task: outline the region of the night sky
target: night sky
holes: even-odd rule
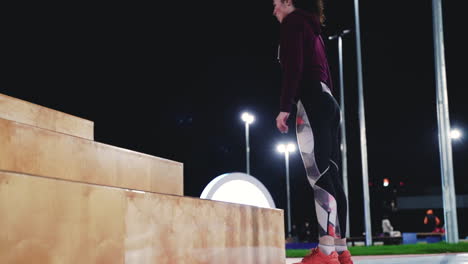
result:
[[[2,17],[1,34],[2,39],[0,93],[94,121],[96,141],[184,163],[184,191],[186,196],[199,196],[210,180],[224,173],[245,171],[245,131],[240,116],[243,111],[250,111],[257,118],[250,128],[251,156],[251,173],[268,188],[278,208],[286,208],[285,168],[283,156],[275,151],[279,141],[296,141],[292,121],[288,135],[279,134],[274,122],[279,110],[280,70],[276,57],[280,26],[272,14],[272,1],[245,1],[175,1],[152,4],[132,3],[103,5],[51,5],[23,6],[4,9],[10,15]],[[360,18],[369,172],[373,221],[377,229],[382,211],[382,179],[389,178],[391,182],[390,190],[401,196],[441,194],[436,108],[436,97],[431,0],[401,1],[361,1]],[[363,232],[362,168],[359,135],[356,53],[354,27],[354,1],[326,1],[327,26],[323,32],[326,37],[346,28],[354,31],[343,39],[345,103],[352,236]],[[465,139],[453,142],[453,160],[457,194],[468,194],[466,185],[468,145],[468,109],[464,93],[467,38],[463,34],[462,1],[443,1],[445,49],[451,125],[465,131]],[[307,182],[299,154],[294,153],[290,162],[293,221],[299,223],[314,216],[312,191]],[[335,85],[335,95],[339,100],[338,50],[336,41],[325,40]],[[468,215],[458,215],[467,221]]]

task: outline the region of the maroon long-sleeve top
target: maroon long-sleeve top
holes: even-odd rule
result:
[[[307,83],[314,81],[320,81],[326,84],[332,90],[332,83],[330,71],[326,55],[325,46],[321,35],[321,25],[318,16],[300,9],[296,9],[286,16],[283,20],[280,27],[280,41],[279,56],[282,72],[282,84],[280,102],[280,111],[285,112],[290,112],[292,107],[300,93],[301,89],[311,89],[311,87],[307,87]]]

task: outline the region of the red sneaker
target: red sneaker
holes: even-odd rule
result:
[[[338,259],[338,255],[336,251],[332,252],[329,256],[321,252],[318,247],[314,249],[313,249],[310,254],[303,258],[301,262],[295,264],[340,264],[339,260]]]
[[[353,261],[352,261],[350,252],[347,250],[345,251],[344,251],[340,254],[338,255],[339,263],[342,264],[353,264]]]

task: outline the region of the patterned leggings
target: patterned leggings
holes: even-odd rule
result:
[[[345,238],[346,227],[347,199],[341,183],[338,162],[339,153],[338,136],[338,132],[340,121],[340,110],[339,106],[326,85],[320,82],[316,82],[310,91],[317,91],[302,94],[297,104],[296,130],[298,143],[308,180],[314,191],[316,214],[319,226],[319,238],[326,235],[338,238]]]

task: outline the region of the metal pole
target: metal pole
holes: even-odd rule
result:
[[[290,195],[289,176],[289,152],[287,149],[285,152],[285,157],[286,173],[286,177],[287,195],[287,213],[288,231],[288,236],[292,235],[291,234],[291,214],[290,199]]]
[[[360,137],[361,145],[362,167],[363,186],[364,198],[365,220],[365,229],[366,245],[371,247],[372,243],[371,216],[370,213],[370,203],[368,179],[367,149],[365,119],[364,99],[363,92],[362,67],[361,52],[360,34],[359,11],[359,0],[355,0],[355,15],[356,41],[357,57],[358,79],[359,105]]]
[[[346,139],[345,116],[344,88],[343,60],[342,41],[342,37],[350,32],[350,30],[344,30],[336,35],[328,37],[331,40],[338,39],[339,68],[340,86],[340,104],[341,112],[340,110],[341,118],[340,122],[341,134],[341,146],[342,166],[341,166],[343,182],[343,188],[348,201],[349,198],[348,186],[347,163],[347,148]],[[349,207],[349,202],[348,202],[346,219],[346,232],[345,236],[350,238]]]
[[[453,170],[452,153],[450,133],[450,123],[448,105],[448,99],[446,79],[446,72],[444,52],[444,45],[443,28],[441,0],[432,0],[433,14],[433,30],[434,36],[436,81],[437,97],[437,110],[439,137],[439,145],[441,168],[441,176],[443,197],[444,215],[446,234],[446,241],[449,243],[459,243],[459,238],[457,216],[456,196]]]
[[[339,64],[340,86],[340,91],[341,125],[341,143],[342,165],[342,171],[343,185],[344,191],[348,202],[349,200],[347,166],[347,149],[346,138],[345,117],[345,113],[344,90],[344,83],[343,64],[342,41],[342,35],[338,36],[339,60]],[[346,237],[350,237],[349,209],[349,201],[347,206],[346,225]]]
[[[249,138],[249,126],[248,122],[245,122],[245,126],[246,142],[246,171],[249,176],[250,174],[250,155]]]

